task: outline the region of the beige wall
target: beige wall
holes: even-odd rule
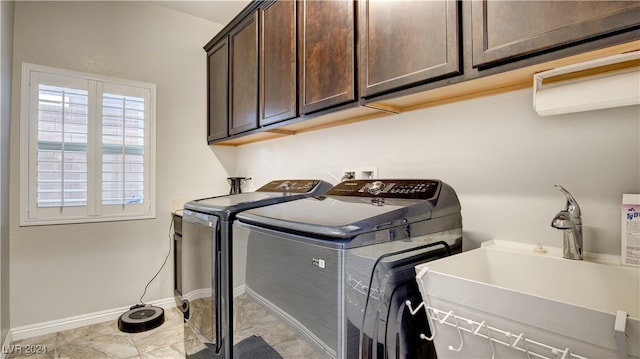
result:
[[[462,206],[465,248],[477,247],[482,241],[494,238],[562,247],[562,233],[550,227],[551,220],[565,205],[564,196],[552,187],[558,182],[573,193],[582,208],[586,251],[620,254],[620,208],[622,193],[640,193],[640,106],[540,118],[532,109],[532,90],[530,89],[416,111],[240,147],[237,156],[237,172],[242,175],[254,175],[257,184],[274,177],[318,177],[335,183],[333,176],[340,177],[342,169],[377,166],[379,178],[439,178],[453,186],[459,196]]]
[[[136,304],[146,284],[159,268],[169,248],[168,234],[173,200],[195,198],[228,192],[227,173],[220,161],[232,162],[233,152],[223,150],[215,154],[206,143],[206,57],[202,47],[221,29],[220,25],[144,2],[27,2],[15,3],[13,90],[11,125],[11,214],[10,224],[11,246],[11,327],[17,327]],[[18,227],[19,122],[20,70],[24,62],[157,84],[157,219],[151,220],[36,227]],[[145,302],[172,297],[173,267],[171,261],[149,288]]]

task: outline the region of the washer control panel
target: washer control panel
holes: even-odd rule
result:
[[[313,191],[315,188],[321,181],[317,180],[277,180],[268,183],[256,190],[256,192],[276,192],[299,193],[307,193]]]
[[[434,200],[438,196],[441,185],[441,181],[437,180],[419,179],[381,179],[379,180],[353,180],[345,181],[337,185],[327,192],[326,195],[365,197],[398,198],[409,199]]]

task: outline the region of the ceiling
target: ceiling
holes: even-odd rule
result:
[[[204,1],[150,1],[151,3],[185,13],[223,25],[228,24],[247,4],[251,2],[251,0],[214,0]]]

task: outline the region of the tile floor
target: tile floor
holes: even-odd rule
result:
[[[258,304],[245,293],[234,298],[234,349],[243,341],[251,336],[258,336],[284,359],[327,359],[328,357],[315,349],[301,336],[295,332],[292,328],[276,318],[265,307]],[[205,319],[213,317],[211,297],[190,300],[190,322],[182,328],[185,338],[185,344],[184,348],[191,356],[207,348],[202,344],[203,334],[212,339],[213,333],[210,320]],[[240,355],[234,351],[234,359],[263,359],[251,355],[251,353]],[[198,327],[198,335],[193,328]]]
[[[182,313],[176,308],[165,309],[165,322],[158,328],[140,333],[126,333],[119,331],[116,320],[106,322],[12,342],[14,352],[8,355],[6,359],[97,359],[102,358],[125,359],[185,359],[185,341],[190,354],[196,353],[204,348],[192,331],[186,333]],[[234,318],[234,344],[254,335],[260,336],[285,359],[325,359],[326,355],[320,353],[314,349],[294,331],[269,313],[266,308],[257,304],[246,295],[240,295],[234,299],[236,307]],[[191,321],[199,325],[200,329],[208,332],[201,317],[207,317],[213,314],[205,309],[212,307],[208,300],[195,300],[191,301],[192,315]]]
[[[184,358],[184,340],[182,315],[177,308],[165,309],[165,321],[160,327],[146,332],[129,334],[121,332],[117,327],[117,320],[87,326],[65,331],[17,341],[13,343],[14,352],[8,355],[8,359],[21,359],[25,358],[36,359],[96,359],[101,358],[134,359],[174,359]],[[29,349],[32,353],[26,353]]]

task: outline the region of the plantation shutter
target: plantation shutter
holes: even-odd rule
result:
[[[21,141],[21,203],[27,204],[21,208],[21,225],[33,224],[70,223],[155,217],[154,179],[155,123],[155,85],[128,81],[119,81],[34,65],[23,64],[23,88],[25,88],[21,124],[21,137],[29,139]]]

